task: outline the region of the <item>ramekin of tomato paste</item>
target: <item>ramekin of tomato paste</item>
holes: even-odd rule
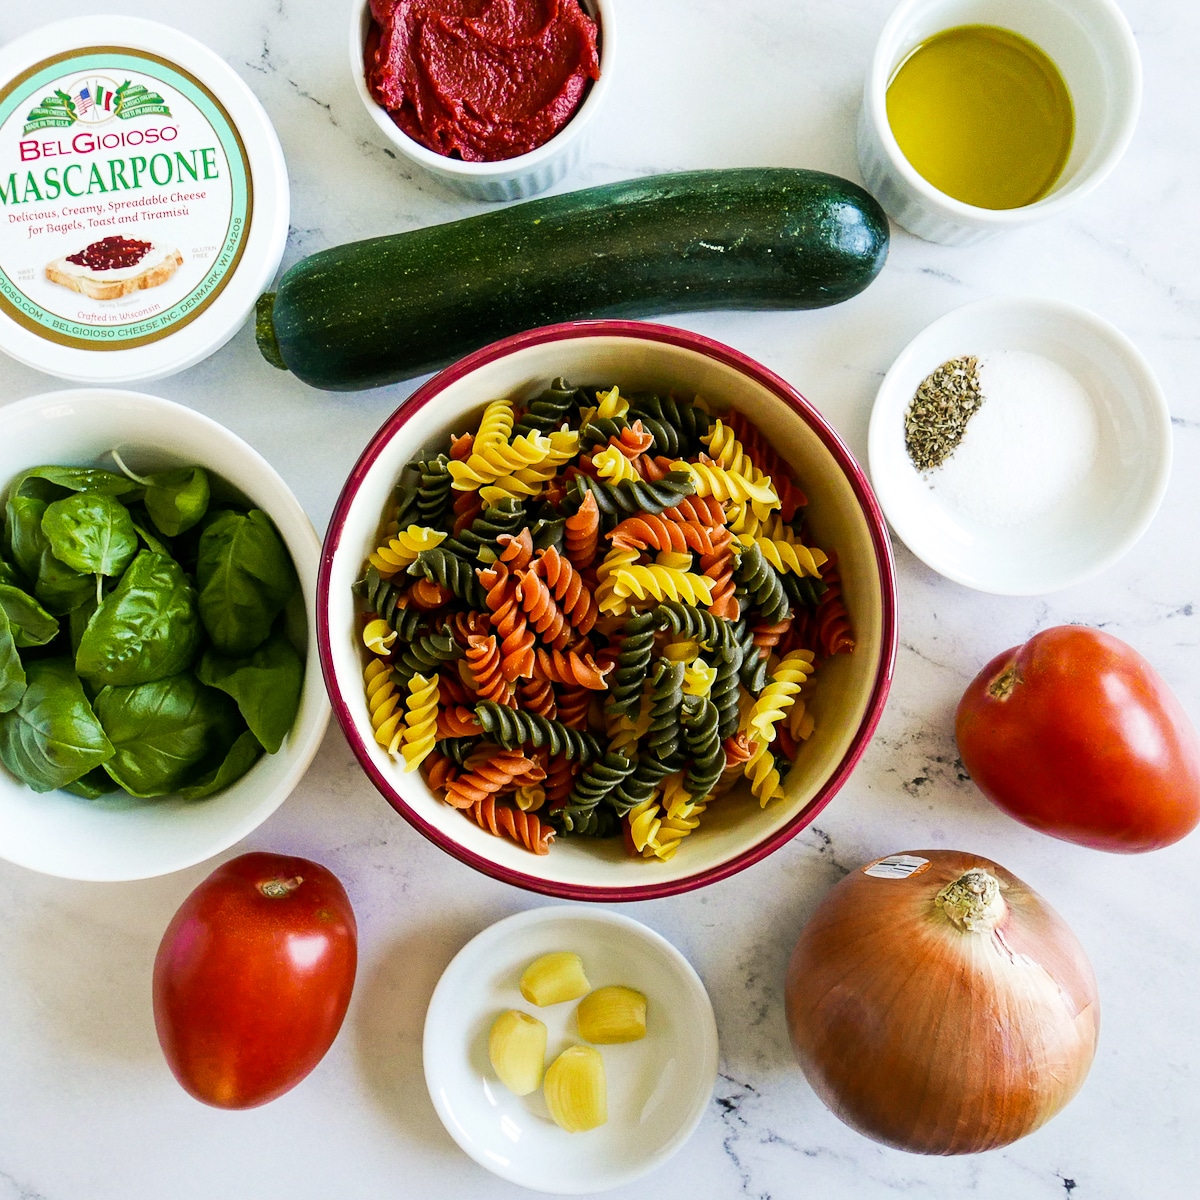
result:
[[[360,0],[351,19],[351,61],[360,94],[372,118],[396,148],[453,190],[476,199],[508,200],[542,191],[564,175],[579,157],[583,130],[598,105],[611,73],[613,34],[609,0]]]

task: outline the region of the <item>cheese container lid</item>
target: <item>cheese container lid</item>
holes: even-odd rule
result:
[[[144,19],[113,16],[63,20],[36,30],[0,48],[0,348],[20,362],[72,381],[98,383],[149,381],[182,370],[217,350],[241,327],[279,266],[288,233],[289,191],[285,161],[270,120],[250,89],[217,54],[175,29]]]

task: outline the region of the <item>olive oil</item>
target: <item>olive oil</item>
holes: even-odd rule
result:
[[[1010,209],[1030,204],[1049,193],[1069,158],[1075,128],[1071,97],[1058,69],[1038,46],[1011,31],[988,25],[966,25],[945,30],[917,46],[895,70],[886,92],[887,116],[894,135],[908,162],[936,189],[960,201],[986,209]]]

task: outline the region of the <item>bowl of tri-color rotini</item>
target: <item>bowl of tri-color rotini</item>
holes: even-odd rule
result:
[[[574,900],[632,900],[678,893],[727,877],[766,856],[806,826],[840,789],[869,743],[889,689],[896,648],[894,563],[882,515],[861,469],[834,430],[787,382],[728,346],[682,330],[639,322],[597,321],[547,326],[487,346],[436,375],[387,420],[362,454],[338,499],[326,539],[318,585],[318,640],[332,707],[364,771],[386,800],[422,834],[467,865],[517,886]]]

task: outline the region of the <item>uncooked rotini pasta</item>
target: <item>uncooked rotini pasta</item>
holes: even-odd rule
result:
[[[834,554],[813,544],[803,520],[805,495],[767,439],[741,414],[673,396],[577,388],[557,378],[537,397],[490,402],[476,428],[455,431],[442,452],[420,457],[404,470],[359,584],[366,704],[375,740],[409,770],[419,766],[432,791],[488,832],[541,855],[556,838],[624,836],[628,852],[648,861],[668,861],[703,823],[704,810],[741,778],[763,806],[784,794],[787,769],[815,728],[808,683],[820,658],[853,649],[853,634]]]

